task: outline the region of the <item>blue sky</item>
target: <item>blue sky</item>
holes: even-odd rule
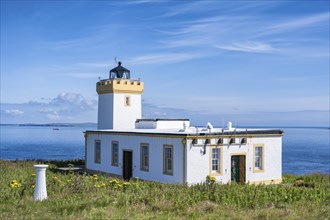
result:
[[[145,90],[143,94],[143,117],[179,118],[190,118],[194,125],[205,125],[209,120],[212,124],[221,125],[230,120],[237,125],[284,126],[329,126],[329,1],[167,1],[163,0],[111,1],[5,1],[1,0],[1,123],[97,122],[97,94],[94,87],[99,77],[107,79],[109,70],[115,66],[115,57],[122,62],[123,66],[131,70],[131,77],[145,82]]]

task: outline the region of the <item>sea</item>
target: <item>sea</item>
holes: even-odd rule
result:
[[[0,125],[0,160],[37,160],[35,159],[50,160],[84,159],[84,137],[83,132],[87,130],[93,130],[97,127],[86,127],[76,126],[60,127],[38,126]],[[294,128],[287,128],[283,127],[278,129],[284,130],[282,156],[283,173],[288,173],[300,175],[312,173],[330,173],[330,132],[329,128],[302,127]]]

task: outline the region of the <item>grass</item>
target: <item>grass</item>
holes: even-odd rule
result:
[[[191,186],[160,183],[136,180],[128,182],[103,176],[71,173],[57,173],[55,167],[71,165],[82,161],[48,161],[49,167],[47,171],[47,185],[48,199],[42,202],[34,202],[33,197],[35,180],[34,161],[0,161],[0,219],[143,219],[149,218],[158,219],[262,219],[330,219],[330,176],[325,174],[314,174],[302,176],[284,175],[283,184],[267,186],[263,185],[249,185],[231,184],[219,185],[209,181],[205,183]]]

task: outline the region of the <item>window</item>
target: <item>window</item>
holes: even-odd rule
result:
[[[140,165],[140,169],[145,171],[149,171],[149,145],[147,144],[141,144],[140,149],[140,161],[141,161]]]
[[[112,157],[112,166],[118,166],[118,154],[119,150],[118,143],[117,141],[113,141],[112,144],[112,151],[111,149]]]
[[[101,161],[101,141],[99,140],[95,140],[94,149],[94,161],[95,163],[99,163],[100,165]]]
[[[130,96],[125,96],[125,98],[124,103],[125,101],[124,105],[126,106],[130,106],[131,103]]]
[[[209,175],[212,176],[219,176],[223,175],[222,170],[223,165],[222,164],[223,159],[222,158],[222,147],[218,146],[212,146],[210,147],[209,156]]]
[[[171,145],[164,145],[163,148],[163,174],[169,175],[173,175],[173,146]]]
[[[212,148],[212,173],[220,173],[220,148]]]
[[[263,146],[262,146],[259,145],[254,147],[254,170],[257,171],[262,171],[264,167],[263,166]]]

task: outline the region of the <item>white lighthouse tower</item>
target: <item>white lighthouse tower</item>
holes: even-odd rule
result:
[[[99,81],[96,85],[96,89],[99,96],[98,103],[98,129],[110,129],[119,130],[134,129],[136,119],[141,119],[141,95],[144,88],[144,84],[138,80],[130,80],[130,71],[122,66],[121,67],[121,62],[118,62],[118,66],[110,71],[109,75],[109,79]]]

